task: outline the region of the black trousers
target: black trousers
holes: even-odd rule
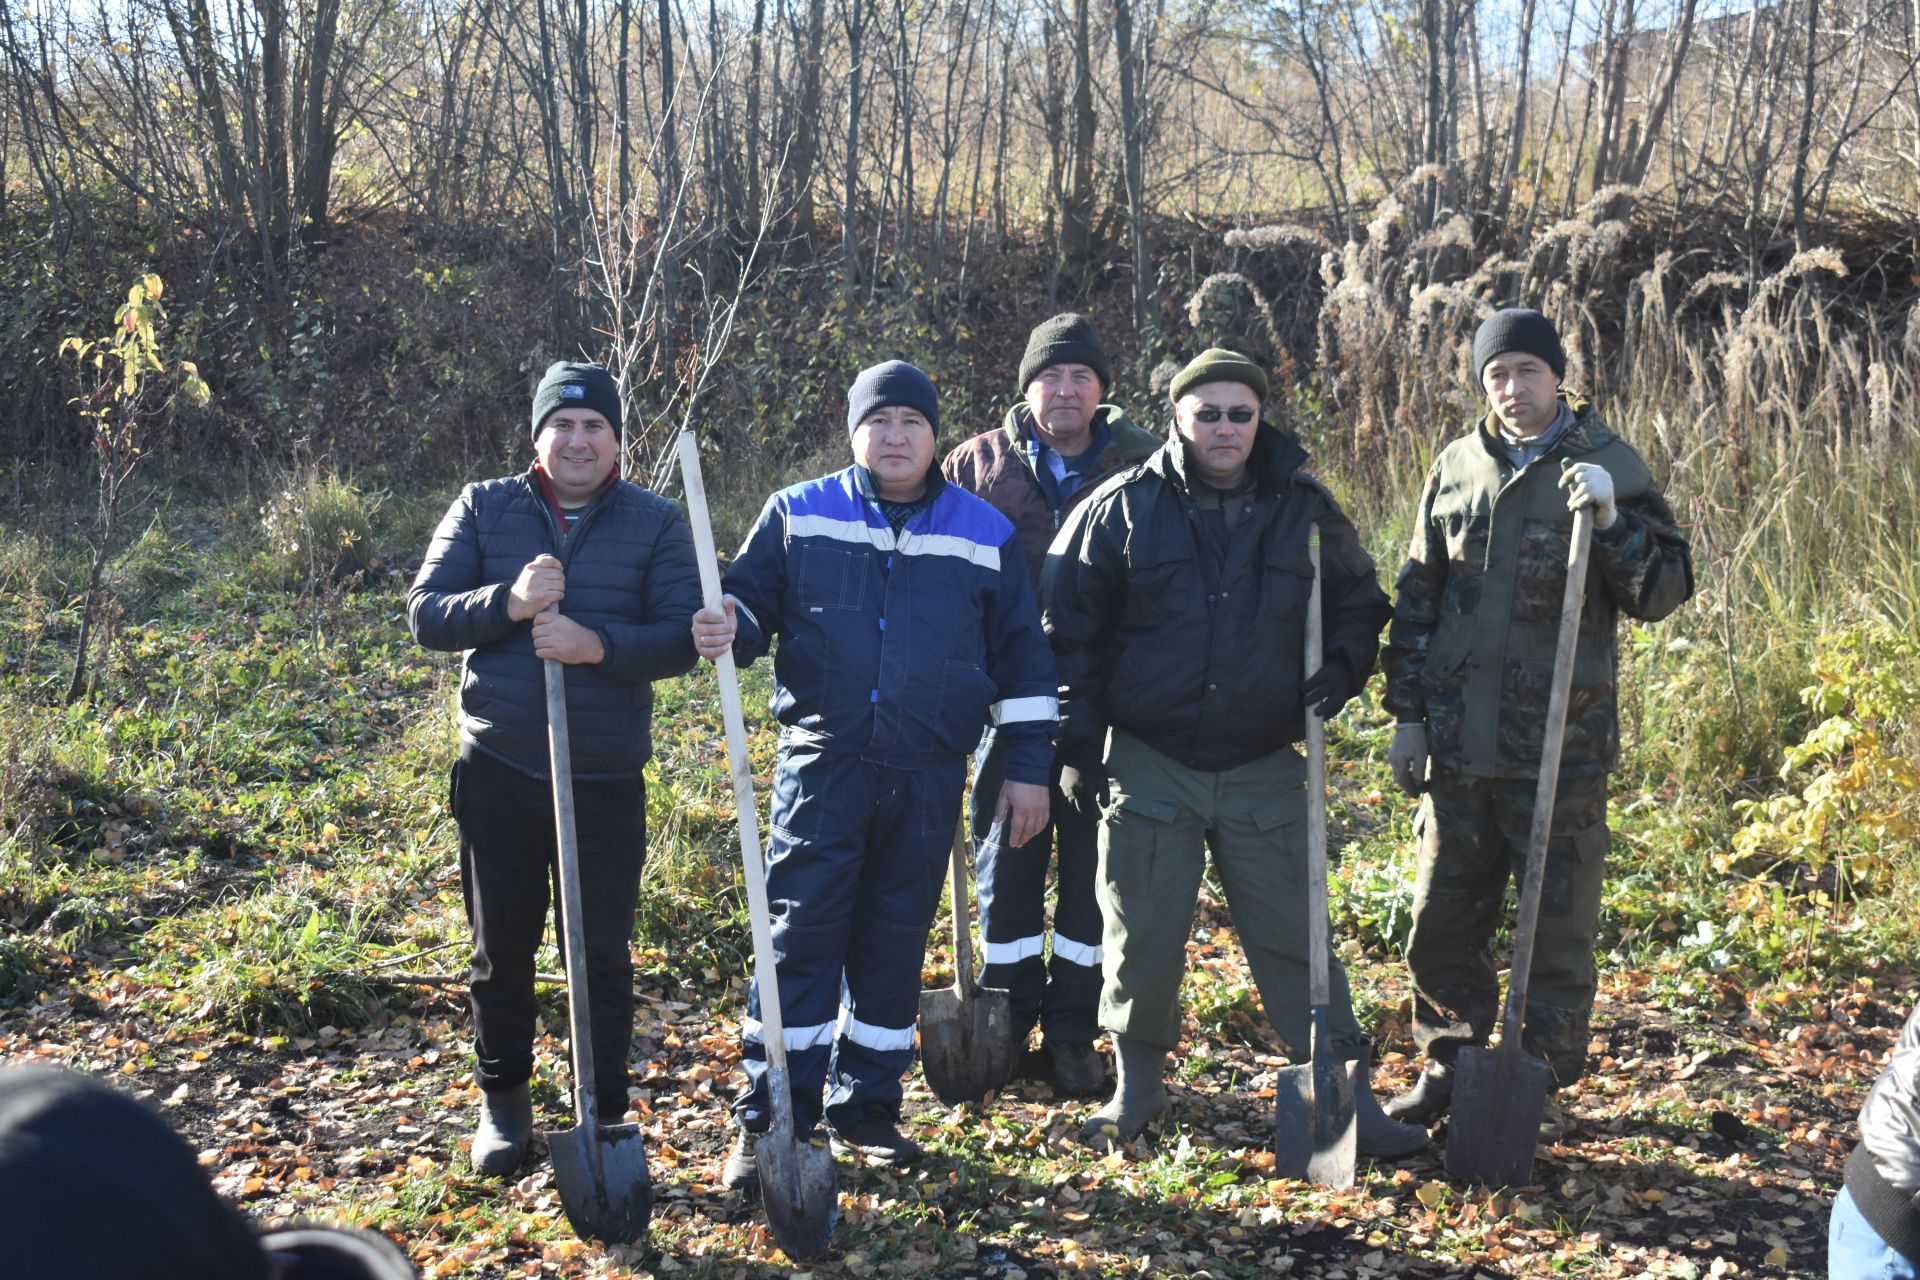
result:
[[[473,940],[470,977],[478,1082],[486,1090],[510,1089],[530,1079],[536,1015],[535,956],[553,903],[558,903],[557,852],[551,785],[481,751],[466,748],[452,771],[451,807],[460,830],[462,891]],[[645,784],[639,777],[627,780],[574,782],[596,1100],[603,1123],[616,1123],[626,1109],[633,1007],[630,947],[639,881],[645,857]]]

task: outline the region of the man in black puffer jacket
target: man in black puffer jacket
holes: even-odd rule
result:
[[[410,593],[407,612],[414,637],[427,648],[464,651],[460,698],[460,756],[452,774],[450,806],[461,831],[462,890],[474,938],[470,987],[483,1111],[473,1144],[472,1163],[482,1174],[505,1175],[518,1167],[530,1136],[535,954],[545,927],[556,848],[548,754],[543,659],[565,663],[572,771],[587,945],[588,995],[599,1111],[612,1124],[627,1110],[627,1060],[632,1024],[630,941],[645,844],[644,766],[650,755],[651,682],[690,671],[696,659],[686,620],[702,603],[688,526],[673,503],[617,476],[621,406],[615,381],[599,365],[552,364],[536,390],[531,420],[536,461],[527,472],[467,486],[442,520]]]
[[[1846,1167],[1845,1184],[1837,1198],[1830,1222],[1829,1273],[1832,1280],[1853,1280],[1864,1277],[1909,1280],[1920,1274],[1920,1008],[1915,1008],[1882,1075],[1871,1090],[1858,1118],[1861,1138]]]
[[[1096,887],[1103,915],[1101,1026],[1115,1036],[1118,1077],[1113,1097],[1082,1129],[1088,1144],[1131,1140],[1170,1105],[1162,1079],[1182,1026],[1178,993],[1208,851],[1219,874],[1265,1011],[1296,1062],[1309,1050],[1306,763],[1299,750],[1308,705],[1329,718],[1364,687],[1390,607],[1352,525],[1326,489],[1304,469],[1306,451],[1258,417],[1268,386],[1266,372],[1242,354],[1218,348],[1204,352],[1171,380],[1175,432],[1167,445],[1144,462],[1113,477],[1074,511],[1050,549],[1041,580],[1044,623],[1056,654],[1063,695],[1057,751],[1103,759],[1108,785],[1100,822]],[[1375,1156],[1403,1156],[1425,1145],[1425,1131],[1390,1121],[1364,1088],[1356,1093],[1358,1149]],[[1332,1035],[1344,1056],[1362,1059],[1370,1047],[1353,1014],[1345,971],[1330,953]],[[1308,533],[1317,524],[1322,551],[1324,665],[1305,674],[1305,617],[1313,576]]]

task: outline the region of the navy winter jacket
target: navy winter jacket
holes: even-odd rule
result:
[[[1009,778],[1045,786],[1049,778],[1057,703],[1056,670],[1012,523],[984,501],[929,472],[930,500],[896,536],[876,503],[865,470],[856,466],[773,494],[725,578],[725,589],[740,602],[734,656],[743,663],[767,653],[776,634],[774,714],[785,728],[782,738],[908,770],[945,762],[973,750],[988,723],[1009,743]]]
[[[651,681],[686,673],[696,662],[690,619],[702,602],[689,529],[675,504],[637,485],[617,479],[565,531],[529,472],[472,484],[455,500],[437,530],[408,597],[408,619],[415,640],[430,649],[465,651],[460,690],[460,727],[463,744],[489,753],[533,776],[548,777],[544,672],[531,643],[531,623],[508,618],[508,589],[525,565],[543,552],[561,560],[567,577],[560,612],[599,634],[606,655],[601,663],[565,667],[572,773],[577,780],[636,778],[650,755]]]

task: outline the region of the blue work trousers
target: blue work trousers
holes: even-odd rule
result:
[[[824,1118],[835,1131],[850,1128],[872,1111],[897,1120],[902,1097],[900,1079],[912,1061],[927,935],[943,888],[964,786],[965,759],[914,770],[895,769],[850,755],[788,744],[776,765],[768,837],[767,890],[796,1125],[805,1134]],[[757,980],[743,1030],[743,1062],[749,1084],[734,1105],[736,1119],[746,1130],[763,1131],[771,1122]]]
[[[1099,1033],[1097,1013],[1101,984],[1103,922],[1096,894],[1099,818],[1093,797],[1066,796],[1061,787],[1061,765],[1057,759],[1050,774],[1050,825],[1021,847],[1005,848],[987,840],[1006,771],[1006,746],[998,735],[989,735],[978,752],[970,818],[977,849],[975,867],[979,913],[986,946],[981,985],[1008,990],[1016,1037],[1022,1040],[1037,1021],[1050,1041],[1091,1042]],[[1047,940],[1046,883],[1056,848],[1058,856],[1051,948]]]

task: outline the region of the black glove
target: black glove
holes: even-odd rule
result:
[[[1330,720],[1359,693],[1363,682],[1356,682],[1348,672],[1346,663],[1337,656],[1329,659],[1302,686],[1303,704],[1315,707],[1321,720]]]
[[[1097,744],[1061,744],[1057,749],[1060,765],[1059,788],[1069,804],[1082,813],[1095,811],[1106,795],[1108,780],[1102,756],[1102,750]]]

